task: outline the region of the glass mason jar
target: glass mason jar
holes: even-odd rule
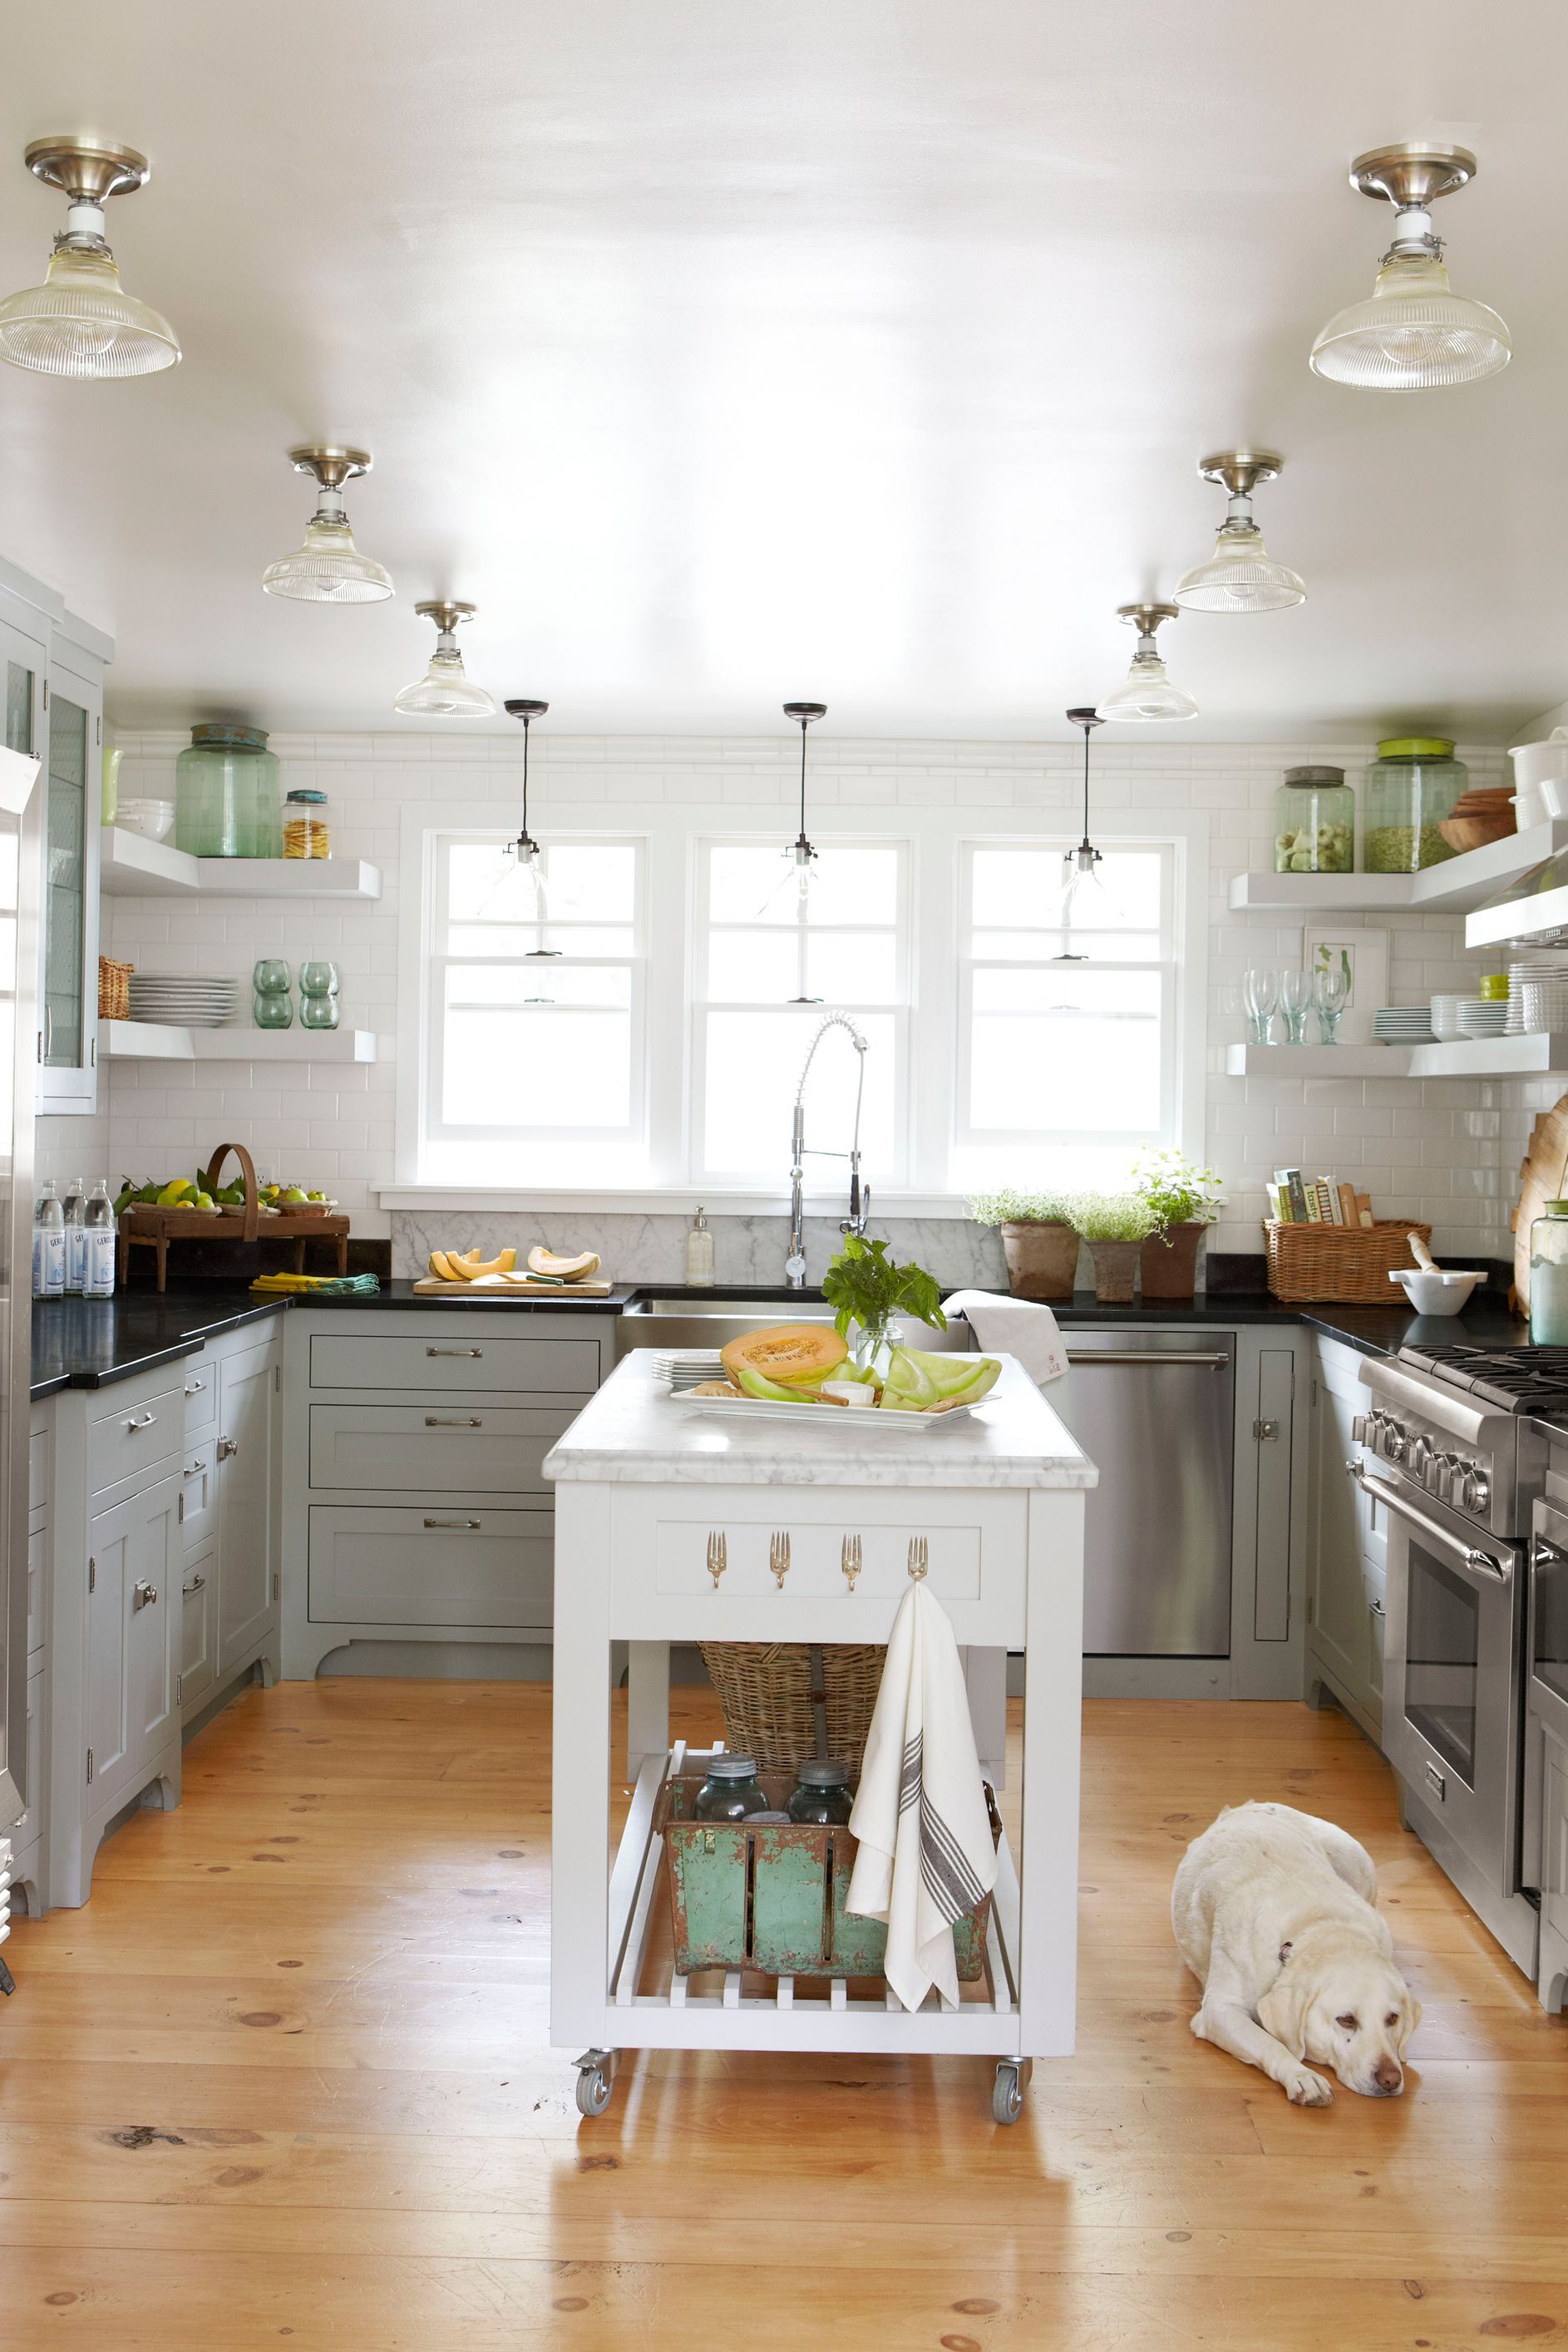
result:
[[[174,841],[176,847],[196,856],[271,858],[281,855],[279,762],[267,748],[267,733],[256,728],[204,723],[192,729],[192,744],[176,760]]]
[[[692,1817],[702,1822],[740,1821],[769,1810],[768,1800],[756,1778],[757,1767],[754,1758],[727,1753],[711,1758],[708,1775],[694,1801]]]
[[[283,806],[281,854],[288,858],[327,858],[331,855],[330,814],[326,793],[311,789],[297,789],[289,792]]]
[[[1379,744],[1377,760],[1366,770],[1363,816],[1363,866],[1369,872],[1413,872],[1443,862],[1458,854],[1438,829],[1468,785],[1468,769],[1455,758],[1451,738],[1388,739]]]
[[[823,1759],[807,1759],[798,1767],[797,1784],[788,1801],[788,1817],[794,1822],[825,1825],[848,1823],[853,1802],[848,1785],[848,1767],[843,1763]]]
[[[1568,1346],[1568,1199],[1555,1199],[1543,1203],[1543,1213],[1531,1222],[1530,1237],[1530,1337],[1533,1345]]]
[[[1275,795],[1274,870],[1278,873],[1306,872],[1345,873],[1354,869],[1354,794],[1339,767],[1309,765],[1287,770]]]

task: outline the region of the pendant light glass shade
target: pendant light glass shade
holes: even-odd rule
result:
[[[162,314],[123,292],[113,254],[104,239],[103,203],[110,195],[136,191],[150,176],[146,159],[132,150],[101,142],[55,138],[34,142],[26,150],[26,162],[36,175],[65,192],[70,199],[67,229],[57,236],[44,282],[0,300],[0,358],[35,373],[80,380],[114,379],[154,373],[175,364],[182,356],[175,332]]]
[[[1196,700],[1169,680],[1164,664],[1156,648],[1155,632],[1164,622],[1179,617],[1173,604],[1140,604],[1119,608],[1119,617],[1139,629],[1138,645],[1126,682],[1098,706],[1099,718],[1103,720],[1147,722],[1177,721],[1198,716]]]
[[[1462,148],[1406,143],[1367,152],[1351,166],[1351,184],[1362,194],[1395,205],[1395,232],[1369,298],[1348,306],[1332,316],[1316,338],[1309,362],[1315,373],[1353,388],[1401,391],[1437,388],[1479,380],[1502,370],[1511,356],[1511,341],[1504,321],[1487,304],[1453,293],[1443,257],[1443,242],[1433,232],[1429,206],[1437,197],[1462,189],[1476,173],[1476,157]]]
[[[416,604],[415,612],[437,623],[437,645],[424,677],[402,689],[394,699],[393,709],[405,715],[429,717],[494,716],[498,707],[492,694],[468,680],[454,634],[457,625],[472,617],[475,608],[466,604],[432,602]]]
[[[1225,452],[1199,461],[1202,478],[1221,484],[1231,492],[1226,520],[1216,537],[1214,554],[1184,573],[1173,592],[1173,603],[1182,609],[1234,614],[1283,609],[1304,602],[1308,591],[1297,572],[1269,557],[1252,513],[1251,491],[1255,483],[1276,478],[1285,461],[1276,452]]]
[[[313,475],[321,486],[316,511],[306,528],[302,546],[267,566],[260,583],[266,593],[298,601],[342,604],[382,602],[395,593],[389,572],[356,548],[342,503],[342,483],[370,471],[372,461],[367,452],[330,447],[307,447],[289,451],[289,460],[297,471]]]

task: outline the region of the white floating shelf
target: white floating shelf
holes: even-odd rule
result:
[[[1568,1034],[1542,1034],[1405,1046],[1359,1045],[1258,1045],[1234,1043],[1226,1047],[1226,1071],[1227,1076],[1297,1079],[1318,1077],[1516,1077],[1568,1073]]]
[[[194,894],[283,899],[331,898],[375,900],[382,895],[381,870],[365,861],[349,858],[307,859],[254,859],[197,858],[166,842],[154,842],[127,828],[103,826],[100,837],[100,884],[110,895],[180,896]]]
[[[1228,901],[1232,912],[1289,912],[1310,918],[1315,914],[1459,911],[1477,908],[1568,848],[1568,823],[1559,821],[1537,825],[1415,874],[1310,874],[1246,873],[1232,878]],[[1466,927],[1468,946],[1521,935],[1510,910],[1490,909],[1476,922],[1502,923],[1481,937],[1471,923]],[[1568,891],[1553,894],[1566,902],[1556,920],[1568,923]]]
[[[348,1028],[328,1031],[291,1028],[281,1032],[237,1026],[209,1029],[108,1020],[99,1026],[107,1056],[116,1059],[349,1063],[375,1063],[378,1041],[374,1032]]]
[[[1466,944],[1468,949],[1484,949],[1516,940],[1538,940],[1568,929],[1568,886],[1561,885],[1496,906],[1489,906],[1466,917]]]

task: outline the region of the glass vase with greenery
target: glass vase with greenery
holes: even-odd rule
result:
[[[835,1328],[848,1343],[852,1359],[860,1369],[884,1371],[891,1350],[890,1326],[895,1316],[908,1315],[939,1330],[947,1327],[941,1303],[941,1286],[931,1274],[912,1263],[900,1265],[889,1256],[887,1240],[850,1234],[826,1270],[822,1286],[824,1300],[836,1309]]]

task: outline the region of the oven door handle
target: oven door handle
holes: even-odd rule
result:
[[[1363,1491],[1420,1529],[1451,1554],[1458,1554],[1473,1572],[1486,1575],[1502,1585],[1510,1581],[1512,1570],[1511,1556],[1501,1559],[1456,1538],[1439,1521],[1414,1506],[1400,1490],[1384,1481],[1368,1476],[1360,1461],[1352,1457],[1346,1465],[1347,1472]]]

